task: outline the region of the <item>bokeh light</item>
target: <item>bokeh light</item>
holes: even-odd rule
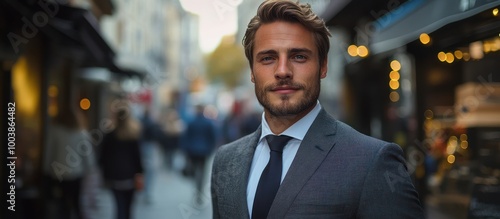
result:
[[[446,62],[449,63],[453,63],[454,59],[454,55],[452,53],[448,52],[447,54],[446,52]]]
[[[448,163],[453,164],[454,163],[456,158],[455,157],[454,155],[448,155],[447,159]]]
[[[392,79],[389,83],[390,88],[394,90],[397,90],[398,89],[400,85],[399,86],[399,81],[393,80]]]
[[[360,57],[364,57],[368,56],[369,52],[366,46],[360,45],[362,46],[357,47],[357,53]]]
[[[390,79],[392,80],[396,80],[396,81],[400,79],[400,75],[398,71],[391,71],[389,75]]]
[[[428,109],[428,111],[427,109],[424,113],[425,118],[428,119],[432,119],[433,117],[433,111]]]
[[[395,71],[399,71],[401,69],[401,65],[399,61],[398,60],[395,60],[391,61],[390,65],[391,69]]]
[[[400,97],[401,96],[397,93],[399,92],[393,91],[392,91],[389,96],[389,97],[392,102],[396,102],[399,101]]]
[[[58,95],[58,90],[57,86],[53,85],[51,85],[48,89],[48,96],[51,97],[57,97]]]
[[[90,108],[91,104],[90,100],[87,98],[82,98],[80,101],[80,108],[83,110],[88,110]]]
[[[442,52],[439,52],[437,56],[440,61],[442,62],[446,61],[446,53],[445,53],[441,51]]]
[[[427,44],[430,42],[430,36],[426,33],[422,33],[419,38],[422,44],[426,45]]]
[[[350,45],[347,50],[349,55],[353,57],[357,56],[357,46],[355,45]]]
[[[462,51],[458,50],[457,49],[454,53],[455,57],[460,60],[461,59],[463,58],[463,54]]]

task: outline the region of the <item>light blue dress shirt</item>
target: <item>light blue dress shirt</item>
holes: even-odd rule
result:
[[[262,132],[258,144],[256,148],[251,166],[249,180],[247,187],[247,203],[250,216],[253,208],[253,204],[257,187],[262,173],[270,158],[270,149],[266,140],[265,141],[265,136],[274,134],[271,131],[263,113],[262,116]],[[293,137],[284,148],[282,157],[283,161],[283,166],[281,181],[283,181],[303,139],[314,120],[322,109],[318,100],[316,106],[306,115],[279,135],[285,135]]]

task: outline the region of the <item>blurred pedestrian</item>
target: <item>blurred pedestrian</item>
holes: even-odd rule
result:
[[[140,138],[141,130],[140,124],[131,116],[128,108],[120,108],[115,115],[115,129],[104,136],[100,148],[101,151],[99,159],[99,163],[102,170],[103,178],[106,186],[112,190],[116,203],[116,219],[129,219],[131,214],[131,207],[135,192],[142,189],[144,185],[143,178],[143,168],[141,158],[139,138]]]
[[[82,115],[77,113],[71,109],[61,110],[54,120],[49,126],[46,148],[44,150],[43,167],[43,171],[47,181],[47,187],[46,191],[49,197],[56,199],[58,208],[55,213],[58,216],[48,214],[47,217],[68,219],[75,218],[83,218],[81,201],[82,197],[82,183],[85,177],[95,169],[95,158],[94,149],[82,124]]]
[[[214,159],[211,188],[213,208],[213,218],[404,218],[425,218],[416,192],[406,168],[402,150],[397,144],[385,142],[362,134],[345,124],[335,119],[324,110],[318,100],[321,80],[326,77],[330,34],[324,23],[311,9],[310,5],[293,1],[277,0],[269,0],[262,3],[248,25],[243,41],[246,55],[250,64],[251,76],[257,98],[264,109],[261,125],[256,131],[234,142],[219,147]]]
[[[164,153],[164,164],[167,170],[178,170],[180,165],[175,162],[178,157],[174,157],[178,151],[180,139],[183,132],[185,128],[185,125],[175,109],[167,109],[161,124],[161,128],[164,134],[161,141],[161,147]]]
[[[150,107],[146,106],[143,114],[140,119],[142,127],[141,126],[142,130],[140,139],[142,158],[144,169],[144,200],[147,204],[151,204],[153,201],[154,174],[154,153],[157,145],[162,135],[159,125],[151,118],[151,114]]]
[[[211,120],[205,117],[203,113],[204,109],[203,105],[196,105],[196,117],[190,122],[188,124],[181,141],[182,149],[187,155],[188,161],[184,170],[185,175],[194,176],[197,191],[195,199],[198,204],[203,204],[202,195],[203,181],[205,177],[205,166],[207,158],[213,153],[216,145],[216,130],[215,126]]]
[[[233,141],[236,140],[242,136],[241,133],[243,116],[242,115],[241,103],[237,102],[236,101],[233,105],[233,106],[231,111],[223,121],[222,132],[223,143],[228,143]]]
[[[257,112],[250,112],[248,113],[247,113],[243,120],[241,128],[241,135],[244,136],[252,133],[260,126],[261,122],[261,115]]]

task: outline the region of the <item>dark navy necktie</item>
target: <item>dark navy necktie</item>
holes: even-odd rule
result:
[[[273,201],[280,185],[282,172],[282,158],[283,148],[292,137],[287,136],[283,135],[279,136],[271,135],[267,135],[266,139],[270,148],[270,158],[269,162],[263,171],[258,184],[254,200],[252,214],[252,219],[265,219],[267,216]]]

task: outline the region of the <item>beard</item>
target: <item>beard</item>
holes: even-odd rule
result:
[[[289,79],[282,79],[276,83],[265,87],[255,85],[255,92],[258,100],[261,105],[273,116],[279,117],[282,116],[290,116],[299,114],[315,106],[320,92],[320,79],[319,77],[315,84],[311,84],[309,87],[303,84],[293,82]],[[298,91],[302,91],[302,93],[297,93],[293,95],[301,95],[297,97],[292,97],[292,95],[287,94],[281,95],[279,96],[280,100],[276,103],[272,103],[267,93],[271,91],[276,87],[286,85],[292,87]],[[296,99],[295,101],[292,99]]]

